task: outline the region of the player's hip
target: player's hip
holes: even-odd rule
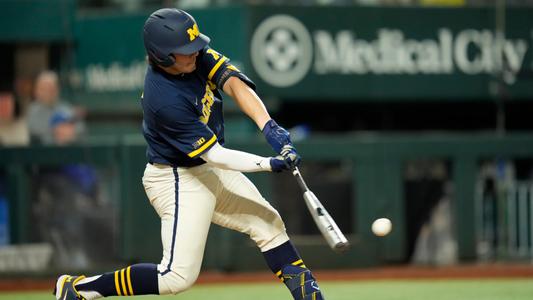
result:
[[[241,172],[221,169],[207,164],[189,168],[177,167],[155,164],[147,164],[142,181],[144,187],[147,192],[156,193],[168,193],[173,189],[176,193],[191,195],[190,193],[210,193],[217,198],[223,196],[223,192],[230,193],[236,193],[243,189],[255,189],[255,187]]]
[[[156,163],[147,163],[144,171],[143,180],[146,179],[158,180],[159,179],[175,179],[181,182],[185,181],[179,179],[186,179],[189,177],[197,177],[210,172],[218,172],[217,168],[211,166],[207,164],[202,164],[197,166],[189,167],[180,167],[172,166],[164,164]]]
[[[204,186],[215,187],[224,183],[222,179],[236,176],[239,172],[224,170],[205,164],[193,167],[174,167],[156,163],[150,164],[150,163],[146,165],[142,181],[145,188],[153,186],[168,186],[165,188],[170,188],[175,185],[180,190],[188,190],[200,186]]]

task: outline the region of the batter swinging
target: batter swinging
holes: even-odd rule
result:
[[[62,275],[57,280],[55,293],[56,299],[95,299],[111,296],[158,295],[177,294],[192,286],[199,274],[209,227],[211,222],[249,235],[262,252],[269,267],[286,284],[295,300],[324,299],[315,279],[289,240],[282,220],[277,211],[264,199],[256,188],[241,172],[275,171],[281,172],[299,164],[300,158],[290,140],[288,132],[271,119],[260,98],[256,95],[254,83],[230,63],[228,59],[208,46],[210,39],[201,33],[193,17],[183,10],[166,8],[154,12],[144,24],[144,42],[150,64],[147,71],[142,102],[143,114],[143,133],[148,145],[147,154],[148,162],[142,180],[148,199],[161,219],[161,235],[163,247],[163,258],[159,264],[135,264],[119,270],[92,277]],[[222,106],[220,90],[232,97],[241,109],[255,122],[278,155],[274,157],[264,157],[225,148]]]

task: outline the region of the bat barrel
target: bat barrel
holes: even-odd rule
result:
[[[314,194],[308,187],[303,178],[298,168],[294,167],[292,170],[293,174],[304,193],[303,197],[308,208],[317,226],[326,240],[328,244],[334,251],[343,252],[349,248],[349,242],[322,204]]]
[[[334,220],[327,211],[312,191],[306,191],[303,196],[307,206],[317,226],[326,240],[329,246],[334,250],[340,252],[345,251],[350,246],[348,241]]]
[[[334,246],[334,250],[338,252],[343,252],[347,251],[350,247],[350,245],[348,241],[344,242],[340,242],[338,243]]]

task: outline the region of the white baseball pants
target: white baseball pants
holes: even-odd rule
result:
[[[176,294],[189,288],[196,280],[199,274],[210,224],[212,222],[221,226],[247,234],[258,246],[264,252],[276,247],[289,240],[282,219],[278,213],[261,195],[253,183],[240,172],[220,169],[206,164],[190,168],[177,168],[156,164],[147,164],[143,178],[143,184],[149,200],[161,219],[161,234],[163,249],[163,258],[158,266],[159,276],[159,294]]]

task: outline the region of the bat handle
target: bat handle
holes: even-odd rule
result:
[[[294,167],[292,170],[292,172],[296,179],[299,185],[304,192],[309,191],[309,189],[303,178],[303,177],[300,172],[298,167]]]

